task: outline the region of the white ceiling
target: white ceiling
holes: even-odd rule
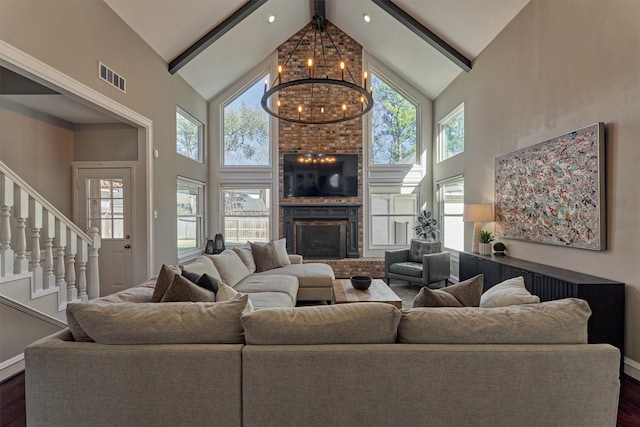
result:
[[[282,43],[311,21],[313,13],[313,0],[269,0],[184,67],[178,73],[208,101],[262,61]],[[326,0],[326,18],[362,45],[364,49],[431,99],[437,97],[462,70],[372,2],[368,0]],[[103,0],[168,63],[244,4],[246,0]],[[472,61],[477,57],[480,53],[530,0],[395,0],[397,5]],[[362,18],[364,12],[371,16],[371,22],[367,24]],[[276,15],[276,21],[272,24],[267,23],[268,15]]]

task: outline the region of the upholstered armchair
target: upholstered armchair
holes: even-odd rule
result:
[[[422,284],[426,286],[435,283],[448,280],[450,273],[450,253],[441,251],[441,242],[433,242],[417,239],[412,239],[409,249],[390,250],[385,252],[385,280],[388,285],[390,279],[397,279]]]

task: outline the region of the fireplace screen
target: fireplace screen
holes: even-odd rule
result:
[[[335,225],[296,225],[296,245],[295,252],[301,255],[306,259],[341,259],[346,257],[346,224],[337,224]]]

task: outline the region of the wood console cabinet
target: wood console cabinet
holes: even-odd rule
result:
[[[484,274],[484,291],[507,279],[523,275],[526,288],[533,294],[539,296],[542,301],[546,301],[572,297],[586,300],[590,306],[592,313],[588,323],[588,335],[589,343],[609,343],[620,349],[622,356],[624,352],[625,284],[593,276],[505,256],[491,256],[460,252],[460,280],[466,280],[480,273]]]

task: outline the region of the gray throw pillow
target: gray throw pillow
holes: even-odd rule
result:
[[[414,300],[413,307],[479,307],[485,277],[481,274],[472,278],[444,288],[438,289],[431,289],[425,286],[420,291]]]
[[[266,244],[258,244],[251,242],[250,243],[251,250],[256,267],[256,271],[257,273],[271,270],[277,268],[284,266],[280,262],[278,254],[274,243],[270,242]]]
[[[218,280],[212,276],[207,274],[200,274],[192,272],[186,270],[182,270],[182,276],[183,276],[193,283],[199,286],[212,292],[216,293],[218,289]]]

